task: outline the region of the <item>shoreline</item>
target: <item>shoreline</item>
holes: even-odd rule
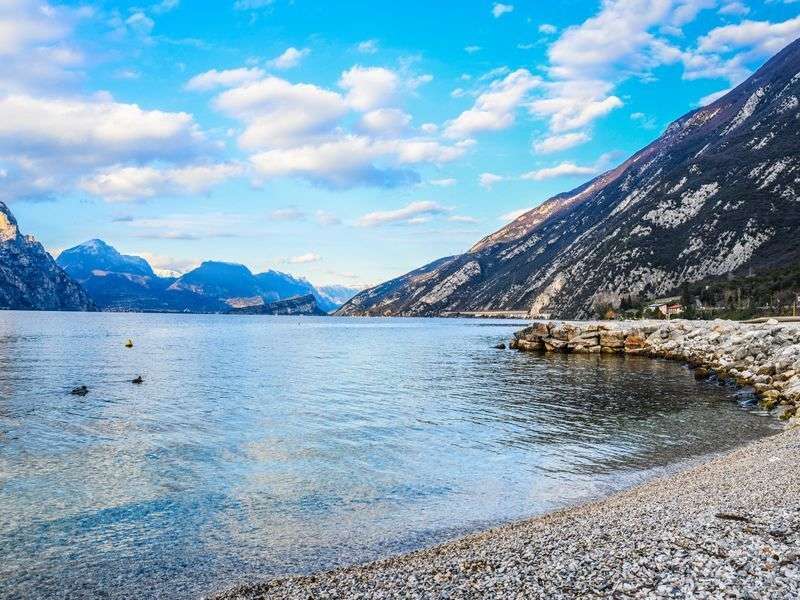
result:
[[[708,321],[692,321],[676,319],[667,321],[538,321],[515,333],[508,347],[519,351],[536,352],[638,355],[684,362],[694,369],[695,378],[735,382],[740,388],[751,388],[759,398],[760,407],[792,426],[800,423],[800,323],[770,319],[762,323],[749,323],[720,320]]]
[[[506,597],[625,597],[734,595],[791,599],[800,595],[800,470],[796,468],[800,453],[800,429],[795,411],[800,400],[800,327],[771,321],[759,325],[721,321],[703,322],[675,321],[643,322],[537,322],[516,333],[510,347],[525,351],[635,354],[688,362],[698,378],[734,379],[740,386],[754,387],[762,406],[787,422],[786,430],[724,453],[701,458],[698,463],[603,498],[465,536],[415,552],[309,575],[279,577],[257,583],[240,585],[214,596],[220,600],[243,600],[275,598]]]
[[[652,597],[719,596],[796,598],[800,592],[800,471],[796,467],[800,454],[800,427],[793,427],[724,453],[712,455],[695,465],[600,499],[469,535],[411,553],[309,575],[281,577],[262,582],[237,586],[212,597],[223,600],[326,598],[485,597],[501,598],[606,597]]]

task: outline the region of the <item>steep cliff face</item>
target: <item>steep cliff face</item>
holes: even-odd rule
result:
[[[339,314],[435,315],[450,311],[527,310],[534,314],[546,311],[562,317],[587,317],[596,303],[617,302],[625,296],[653,297],[673,290],[684,282],[746,269],[766,269],[800,261],[800,41],[794,41],[741,85],[711,104],[687,114],[670,125],[665,134],[614,169],[571,191],[554,197],[478,243],[465,254],[441,259],[413,272],[359,294],[339,310]]]
[[[316,298],[313,294],[307,294],[260,305],[247,306],[231,309],[230,314],[250,314],[296,316],[323,316],[328,314],[318,306]]]
[[[36,310],[73,310],[77,311],[94,310],[94,305],[84,290],[61,269],[39,243],[31,236],[20,234],[16,221],[6,206],[0,202],[0,308],[7,309]]]

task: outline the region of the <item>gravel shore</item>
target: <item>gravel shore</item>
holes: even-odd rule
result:
[[[606,597],[633,598],[799,598],[800,589],[800,428],[793,428],[676,474],[658,479],[600,501],[505,526],[411,554],[309,576],[284,578],[232,589],[217,597],[221,599],[338,598],[583,598]]]
[[[606,499],[483,532],[414,553],[309,576],[281,578],[230,589],[217,597],[222,600],[301,598],[731,598],[800,598],[800,416],[795,414],[800,403],[800,327],[772,322],[755,325],[719,321],[704,323],[679,321],[675,322],[581,323],[556,322],[536,323],[516,334],[511,347],[527,350],[639,354],[687,361],[697,368],[696,376],[734,379],[741,385],[755,388],[763,407],[788,420],[787,430],[675,474],[663,477]]]

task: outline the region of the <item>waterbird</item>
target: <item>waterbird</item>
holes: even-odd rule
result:
[[[143,379],[141,375],[138,375],[137,377],[130,381],[134,384],[139,384],[143,383]]]
[[[83,385],[73,388],[70,393],[73,395],[80,396],[84,396],[89,393],[88,392],[89,390],[87,386]]]

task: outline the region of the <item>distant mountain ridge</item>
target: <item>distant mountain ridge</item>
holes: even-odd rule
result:
[[[444,258],[358,294],[337,312],[342,315],[387,315],[432,316],[461,311],[518,310],[570,318],[589,317],[600,304],[619,305],[624,298],[647,298],[666,294],[685,283],[749,269],[760,271],[800,262],[800,90],[800,39],[778,53],[742,84],[707,106],[692,111],[672,123],[662,136],[615,168],[567,193],[559,194],[474,245],[467,253]]]
[[[101,310],[112,311],[222,312],[227,312],[234,308],[265,305],[290,298],[311,294],[315,299],[314,311],[332,312],[341,305],[326,294],[318,291],[309,281],[276,271],[253,274],[245,265],[215,261],[205,261],[198,267],[178,277],[162,277],[156,274],[146,260],[140,257],[123,255],[104,241],[93,239],[63,251],[56,261],[66,272],[82,285]]]
[[[30,310],[63,310],[80,311],[95,310],[95,305],[82,287],[77,284],[54,262],[52,258],[32,236],[20,234],[17,223],[7,206],[0,201],[0,308],[5,309]]]
[[[304,295],[296,296],[266,304],[237,307],[230,310],[230,314],[250,314],[273,315],[289,315],[320,316],[329,314],[318,307],[317,301],[314,295],[309,293]]]

